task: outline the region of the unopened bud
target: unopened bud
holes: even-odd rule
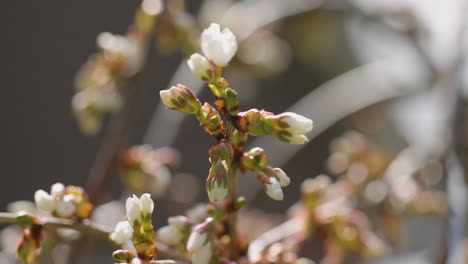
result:
[[[214,136],[219,136],[224,130],[224,124],[218,111],[208,103],[205,103],[196,114],[198,120],[203,127],[206,132]]]
[[[186,250],[192,253],[197,251],[202,248],[203,245],[207,242],[209,230],[213,221],[213,218],[209,217],[202,223],[196,226],[190,235],[188,240]]]
[[[219,140],[214,146],[210,148],[209,152],[210,160],[213,164],[219,160],[223,160],[226,164],[230,164],[232,160],[233,156],[233,149],[230,143],[225,140]]]
[[[269,177],[269,182],[265,183],[264,189],[265,189],[266,194],[271,198],[275,200],[283,200],[284,197],[282,189],[280,184],[277,179],[273,177]]]
[[[241,158],[240,164],[243,171],[255,171],[259,170],[262,171],[267,167],[268,163],[267,156],[266,158],[265,152],[262,148],[256,147],[244,153],[242,157]]]
[[[141,218],[142,218],[140,210],[140,200],[137,196],[133,195],[132,197],[127,198],[126,203],[126,208],[127,218],[132,226],[136,223],[134,222],[141,223]]]
[[[164,104],[167,108],[180,111],[186,114],[195,114],[199,111],[201,107],[201,103],[192,91],[183,85],[179,84],[177,86],[173,86],[169,89],[160,91],[160,96]]]
[[[255,136],[262,136],[268,134],[265,125],[265,118],[269,116],[273,115],[273,113],[262,110],[254,109],[250,109],[250,110],[243,112],[238,113],[236,117],[236,126],[244,132],[247,132]]]
[[[190,218],[181,215],[177,216],[169,217],[168,220],[169,225],[174,227],[176,229],[181,232],[186,232],[184,231],[190,230],[191,226],[192,226],[192,222]]]
[[[237,94],[233,89],[229,88],[227,88],[225,92],[226,107],[225,105],[225,107],[228,113],[232,116],[236,116],[239,112],[239,103],[238,99]]]
[[[189,60],[187,60],[187,63],[194,76],[202,80],[207,80],[209,77],[211,73],[211,67],[209,61],[203,56],[198,53],[196,53],[191,55]]]
[[[140,199],[140,204],[141,212],[143,215],[144,216],[151,215],[154,209],[154,203],[152,199],[151,200],[151,195],[147,193],[146,193],[142,195]]]
[[[206,187],[209,198],[211,202],[221,201],[225,199],[228,193],[229,189],[229,182],[227,176],[227,172],[222,161],[218,160],[210,169],[209,175],[206,182]]]
[[[113,252],[112,256],[116,261],[125,263],[129,263],[132,259],[136,257],[134,253],[132,251],[128,250],[117,250]]]
[[[277,115],[273,115],[266,117],[265,125],[267,130],[269,134],[276,137],[280,140],[287,143],[294,144],[303,144],[308,141],[306,136],[304,135],[312,130],[313,125],[313,121],[310,119],[292,112],[287,112]]]
[[[59,216],[62,217],[66,218],[72,216],[76,209],[76,204],[75,202],[74,195],[68,194],[64,196],[63,197],[58,203],[56,211]]]
[[[43,210],[41,211],[52,212],[55,208],[56,204],[52,196],[43,190],[37,190],[34,195],[35,203],[38,209]]]
[[[290,183],[290,179],[284,171],[280,168],[274,168],[273,170],[275,175],[279,182],[282,187],[285,187],[289,185]]]
[[[192,263],[195,264],[203,264],[210,263],[211,258],[213,253],[212,243],[210,242],[206,242],[201,248],[196,251],[192,253]]]
[[[173,246],[178,244],[182,242],[182,237],[178,230],[172,226],[171,225],[167,225],[160,228],[157,232],[157,237],[162,243]]]
[[[133,229],[129,222],[127,221],[120,221],[116,226],[113,232],[110,236],[111,240],[112,240],[118,244],[125,244],[126,242],[131,240],[133,236]]]
[[[52,197],[57,198],[59,198],[63,196],[65,191],[65,186],[61,183],[56,183],[51,186],[51,193]]]

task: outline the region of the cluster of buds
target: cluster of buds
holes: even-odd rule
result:
[[[265,135],[272,135],[285,142],[295,144],[304,144],[307,140],[305,134],[312,130],[312,120],[300,115],[288,112],[276,115],[266,111],[254,109],[244,112],[239,112],[239,104],[237,94],[229,85],[228,81],[221,76],[222,69],[227,66],[237,51],[237,42],[233,33],[227,28],[221,31],[221,27],[214,23],[204,30],[201,37],[201,46],[204,56],[197,53],[193,54],[187,62],[189,67],[194,75],[207,83],[215,97],[214,107],[208,103],[202,104],[190,89],[180,84],[169,89],[160,92],[161,100],[167,108],[179,111],[183,113],[195,115],[202,126],[206,131],[217,139],[217,143],[210,149],[210,161],[211,165],[206,185],[207,192],[211,202],[223,201],[230,192],[232,178],[236,176],[230,174],[232,168],[240,167],[244,172],[251,171],[256,173],[267,194],[275,200],[283,200],[283,193],[281,188],[289,184],[289,178],[281,169],[268,166],[263,150],[257,148],[243,154],[244,148],[248,135],[260,136]],[[225,118],[224,122],[221,113]]]
[[[93,208],[92,204],[90,203],[86,192],[80,187],[70,185],[66,187],[62,183],[57,183],[52,185],[50,194],[43,190],[39,190],[35,192],[34,197],[35,203],[38,209],[50,213],[54,216],[62,218],[81,219],[87,218],[90,214]]]
[[[83,132],[87,134],[94,134],[100,129],[102,121],[102,117],[105,113],[118,111],[122,104],[122,89],[130,78],[139,72],[144,60],[144,54],[147,48],[148,40],[151,36],[151,29],[154,25],[154,21],[161,10],[162,4],[160,0],[144,0],[141,8],[137,11],[135,21],[125,36],[114,35],[108,32],[102,33],[97,37],[97,45],[100,51],[92,56],[82,67],[76,76],[75,86],[77,93],[73,96],[72,105],[73,112],[76,117]]]
[[[307,138],[305,134],[311,131],[313,127],[313,123],[310,119],[292,112],[287,112],[276,115],[270,112],[264,110],[252,109],[251,110],[239,113],[236,118],[236,126],[242,131],[250,134],[256,136],[270,135],[275,137],[284,142],[292,144],[303,144],[307,142]]]
[[[126,202],[127,221],[122,221],[117,224],[114,230],[110,235],[111,240],[123,249],[115,251],[113,254],[114,259],[123,263],[133,263],[133,261],[146,260],[152,260],[156,255],[156,251],[155,236],[152,224],[151,217],[154,207],[154,203],[149,194],[145,193],[139,198],[134,195],[128,198]]]
[[[171,174],[168,167],[176,166],[179,159],[178,153],[174,150],[169,148],[153,149],[147,145],[142,145],[140,146],[134,146],[125,151],[122,158],[121,169],[121,173],[124,184],[131,192],[142,194],[140,193],[148,192],[157,197],[164,195],[171,181]]]
[[[256,147],[244,153],[240,160],[240,168],[245,172],[252,172],[256,173],[258,181],[263,185],[265,191],[268,196],[275,200],[282,200],[284,196],[283,194],[282,187],[287,187],[290,183],[290,179],[284,171],[280,168],[273,168],[268,165],[268,161],[265,152],[262,148]]]

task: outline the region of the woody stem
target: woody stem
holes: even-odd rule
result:
[[[232,255],[233,260],[239,259],[238,258],[237,231],[237,211],[233,210],[229,217],[229,226],[230,240]],[[238,159],[235,154],[234,157],[229,168],[230,186],[229,191],[229,197],[234,204],[237,199],[237,181]],[[226,137],[228,141],[232,144],[232,136],[235,129],[233,120],[229,119],[228,115],[227,126],[227,130]]]

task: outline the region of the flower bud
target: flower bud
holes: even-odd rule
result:
[[[187,211],[186,214],[188,218],[197,223],[202,221],[206,218],[208,217],[207,210],[207,204],[202,203],[198,203]]]
[[[135,223],[135,221],[139,223],[141,223],[142,215],[141,217],[140,206],[140,200],[137,196],[133,195],[132,197],[127,198],[126,203],[126,208],[127,218],[131,225],[133,226]]]
[[[212,244],[211,242],[207,242],[207,243],[203,245],[200,249],[192,253],[192,263],[195,264],[204,264],[209,263],[213,253]]]
[[[235,54],[237,50],[237,43],[236,38],[232,32],[226,27],[221,33],[220,25],[212,23],[209,28],[205,29],[202,33],[201,38],[201,45],[203,52],[208,59],[212,61],[219,66],[226,66]]]
[[[202,80],[207,80],[209,77],[211,73],[211,67],[209,61],[203,56],[198,53],[196,53],[191,55],[189,60],[187,60],[187,63],[194,76]]]
[[[196,114],[196,116],[198,120],[203,127],[206,132],[214,136],[219,136],[224,130],[224,124],[218,111],[208,103],[205,103]]]
[[[54,210],[56,205],[54,200],[53,197],[43,190],[37,190],[34,195],[35,203],[38,209],[43,210],[41,211],[51,212]]]
[[[277,179],[273,177],[269,177],[269,182],[264,185],[264,188],[267,195],[271,198],[275,200],[283,200],[284,197],[282,189],[280,184]]]
[[[151,195],[147,193],[146,193],[142,195],[140,199],[140,203],[141,213],[145,216],[152,214],[152,213],[154,209],[154,203],[152,199],[151,200]]]
[[[126,263],[130,262],[134,257],[135,259],[135,255],[132,251],[126,250],[117,250],[113,252],[112,256],[115,260],[119,262]]]
[[[201,249],[203,245],[207,242],[208,236],[208,232],[213,220],[213,218],[209,217],[202,223],[196,226],[191,233],[187,242],[187,246],[186,247],[187,251],[193,253]]]
[[[268,117],[273,115],[273,113],[262,110],[254,109],[250,109],[250,110],[243,112],[238,113],[235,121],[237,126],[241,131],[250,133],[255,136],[262,136],[268,134],[265,125],[265,119]]]
[[[184,232],[191,229],[192,224],[192,220],[191,222],[190,218],[180,215],[181,216],[177,216],[169,217],[168,220],[169,225],[173,227],[180,232]]]
[[[303,144],[307,141],[307,137],[304,135],[312,130],[313,124],[312,120],[298,114],[289,112],[287,112],[277,115],[273,115],[266,117],[265,128],[269,134],[276,137],[280,140],[287,143],[294,144]]]
[[[180,111],[186,114],[195,114],[199,111],[201,107],[201,103],[192,91],[183,85],[179,84],[177,86],[173,86],[169,89],[160,91],[160,96],[164,104],[167,108]]]
[[[168,225],[160,228],[157,232],[157,237],[162,243],[173,246],[178,244],[182,242],[182,237],[180,233],[177,229],[170,225]]]
[[[133,229],[131,225],[130,225],[128,221],[120,221],[116,226],[113,232],[110,236],[111,240],[112,240],[118,244],[125,244],[126,242],[131,240],[133,236]]]
[[[63,196],[65,191],[65,186],[61,183],[56,183],[51,186],[51,194],[53,198],[59,198]]]
[[[23,235],[22,240],[18,246],[17,251],[17,255],[20,260],[24,263],[31,263],[35,260],[36,256],[37,256],[36,251],[39,246],[39,243],[34,234],[30,229],[25,229],[23,233]]]
[[[214,163],[210,169],[208,178],[206,182],[206,188],[209,198],[211,202],[221,201],[225,199],[228,193],[229,189],[229,182],[227,176],[227,172],[222,161],[218,160],[215,164]]]
[[[266,158],[265,152],[262,148],[256,147],[246,152],[245,152],[241,158],[240,164],[243,171],[262,171],[267,167],[268,163],[267,156]]]
[[[225,92],[225,97],[226,105],[225,107],[228,113],[232,116],[236,116],[239,112],[239,103],[236,91],[230,88],[227,88]]]
[[[66,218],[72,216],[76,209],[76,205],[74,195],[68,194],[64,196],[63,197],[58,203],[56,211],[59,216],[62,217]]]
[[[290,179],[284,171],[280,168],[274,168],[273,170],[275,174],[275,175],[279,182],[281,186],[281,187],[285,187],[289,185],[290,183]]]
[[[223,139],[223,140],[218,141],[215,145],[211,147],[209,151],[209,155],[211,163],[215,163],[219,160],[223,160],[226,164],[230,164],[232,160],[233,156],[233,149],[230,143]]]

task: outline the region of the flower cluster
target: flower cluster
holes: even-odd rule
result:
[[[122,104],[122,90],[130,78],[139,72],[144,61],[144,57],[154,22],[162,7],[161,0],[146,0],[136,14],[135,22],[125,36],[114,35],[108,32],[102,33],[97,37],[97,45],[100,51],[92,56],[81,68],[76,78],[75,85],[77,92],[74,96],[72,102],[72,108],[82,131],[87,134],[95,134],[101,128],[102,118],[103,114],[119,110]],[[149,2],[153,2],[151,4],[152,8],[145,8]]]
[[[119,246],[123,248],[122,250],[118,250],[113,253],[113,257],[118,261],[124,263],[133,263],[133,259],[152,260],[156,255],[156,250],[155,235],[151,220],[151,216],[154,209],[154,203],[149,194],[145,193],[139,198],[134,195],[126,200],[126,206],[127,220],[119,222],[116,226],[114,230],[110,235],[110,239]]]
[[[56,183],[51,186],[50,194],[43,190],[35,191],[34,198],[37,208],[43,211],[48,212],[57,217],[64,218],[70,218],[83,219],[89,216],[93,208],[92,204],[89,202],[87,194],[81,187],[73,186],[71,185],[66,187],[61,183]]]
[[[123,155],[120,170],[124,184],[131,192],[140,193],[149,192],[155,197],[160,197],[164,195],[171,181],[171,174],[169,168],[177,165],[179,158],[179,154],[175,150],[168,148],[153,149],[147,145],[141,145],[137,146],[134,146],[125,151]]]
[[[211,166],[206,184],[206,188],[211,202],[224,200],[235,184],[235,170],[239,167],[244,171],[255,171],[269,196],[276,200],[280,200],[284,197],[281,188],[289,184],[289,179],[281,169],[269,167],[265,164],[247,164],[250,156],[255,155],[252,151],[244,153],[244,145],[249,135],[259,136],[264,135],[272,135],[285,142],[296,144],[304,144],[307,140],[304,134],[309,132],[312,128],[312,120],[297,114],[288,112],[276,115],[266,111],[254,109],[244,112],[239,112],[239,104],[236,91],[231,88],[227,80],[221,76],[223,68],[227,66],[237,51],[237,42],[233,33],[228,29],[221,30],[220,25],[212,23],[209,28],[204,30],[201,37],[201,46],[204,56],[198,53],[193,54],[188,61],[188,65],[194,75],[202,80],[206,81],[215,97],[214,107],[208,103],[202,104],[193,92],[188,88],[180,84],[160,92],[161,100],[167,108],[179,111],[186,114],[195,115],[205,131],[216,138],[217,142],[209,151]]]

